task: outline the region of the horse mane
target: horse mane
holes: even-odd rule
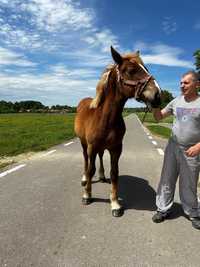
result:
[[[106,88],[107,88],[110,76],[110,75],[112,71],[116,66],[116,64],[111,64],[107,65],[104,71],[103,71],[99,81],[97,84],[96,89],[96,96],[92,101],[90,104],[90,108],[97,108],[103,101],[103,100],[105,97]]]
[[[110,76],[110,75],[115,68],[116,66],[116,64],[110,64],[108,65],[107,65],[101,76],[99,81],[96,87],[96,94],[95,98],[91,101],[90,106],[91,110],[93,108],[96,108],[104,101],[106,93],[106,88],[107,88]],[[144,64],[140,57],[138,53],[127,53],[123,55],[123,59],[126,59],[130,61],[134,61],[138,63],[144,65]]]

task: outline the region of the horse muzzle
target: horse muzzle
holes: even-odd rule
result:
[[[152,108],[157,108],[161,106],[161,96],[160,92],[156,92],[154,97],[152,101],[149,101],[149,105],[150,104]]]

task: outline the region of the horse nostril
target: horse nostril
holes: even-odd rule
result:
[[[152,107],[159,107],[161,104],[161,97],[159,92],[156,92],[154,96],[154,98],[152,102],[151,103]]]

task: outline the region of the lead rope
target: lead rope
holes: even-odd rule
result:
[[[148,106],[146,106],[145,111],[145,115],[144,113],[141,123],[142,121],[142,125],[144,123],[147,113],[149,110]]]

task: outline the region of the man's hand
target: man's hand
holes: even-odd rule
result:
[[[154,117],[157,122],[159,122],[162,118],[162,114],[160,108],[152,108],[152,112]]]
[[[197,145],[192,146],[185,152],[187,156],[191,157],[198,156],[196,155],[200,154],[200,143],[195,144]]]

